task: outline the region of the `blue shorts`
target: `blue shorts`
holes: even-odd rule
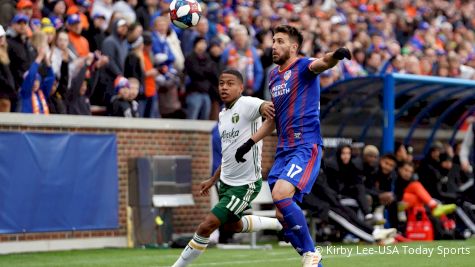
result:
[[[322,155],[322,149],[321,145],[315,144],[306,144],[290,149],[286,149],[278,148],[276,154],[274,163],[268,176],[268,182],[272,190],[278,179],[282,179],[288,181],[296,187],[296,191],[293,198],[296,201],[301,202],[304,195],[310,192],[315,182],[319,172]]]

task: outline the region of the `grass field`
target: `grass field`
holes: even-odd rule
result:
[[[431,266],[470,267],[475,266],[475,238],[465,241],[447,241],[412,243],[405,243],[394,246],[381,247],[373,245],[357,245],[344,246],[337,245],[322,249],[324,256],[323,266],[328,267],[339,267],[358,266],[365,267],[378,266],[393,267]],[[0,256],[0,266],[27,267],[144,267],[160,267],[171,266],[182,250],[176,249],[103,249],[101,250],[91,250],[3,255]],[[222,250],[214,248],[209,249],[197,260],[190,266],[219,266],[242,267],[246,266],[271,267],[300,267],[300,257],[289,247],[275,247],[271,250]],[[336,250],[344,247],[346,251]],[[444,258],[444,251],[449,253]],[[351,255],[347,252],[352,249]],[[432,255],[428,254],[432,250]]]

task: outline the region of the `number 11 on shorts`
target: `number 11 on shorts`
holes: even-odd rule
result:
[[[295,164],[292,164],[290,169],[287,174],[288,177],[293,178],[294,178],[294,176],[301,172],[302,172],[302,168],[299,166]]]

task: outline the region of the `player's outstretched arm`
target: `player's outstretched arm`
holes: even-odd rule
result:
[[[315,59],[310,65],[309,67],[312,72],[316,73],[320,73],[335,66],[338,62],[340,60],[345,59],[343,58],[351,59],[352,57],[350,51],[346,47],[342,47],[333,52],[328,53],[322,58]]]
[[[237,149],[235,154],[235,158],[237,162],[244,162],[247,161],[243,158],[246,153],[251,149],[253,145],[261,140],[266,136],[271,134],[275,129],[275,123],[274,119],[268,119],[264,121],[262,125],[254,135],[247,141]]]

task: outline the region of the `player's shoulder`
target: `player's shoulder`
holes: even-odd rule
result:
[[[241,102],[239,103],[246,105],[258,103],[265,101],[261,99],[256,97],[248,96],[242,96],[237,103]]]
[[[304,56],[305,57],[300,57],[298,63],[299,64],[303,64],[307,65],[314,61],[317,58],[312,57],[308,57]]]
[[[271,76],[276,75],[278,74],[279,66],[280,65],[276,65],[270,70],[269,75]]]

